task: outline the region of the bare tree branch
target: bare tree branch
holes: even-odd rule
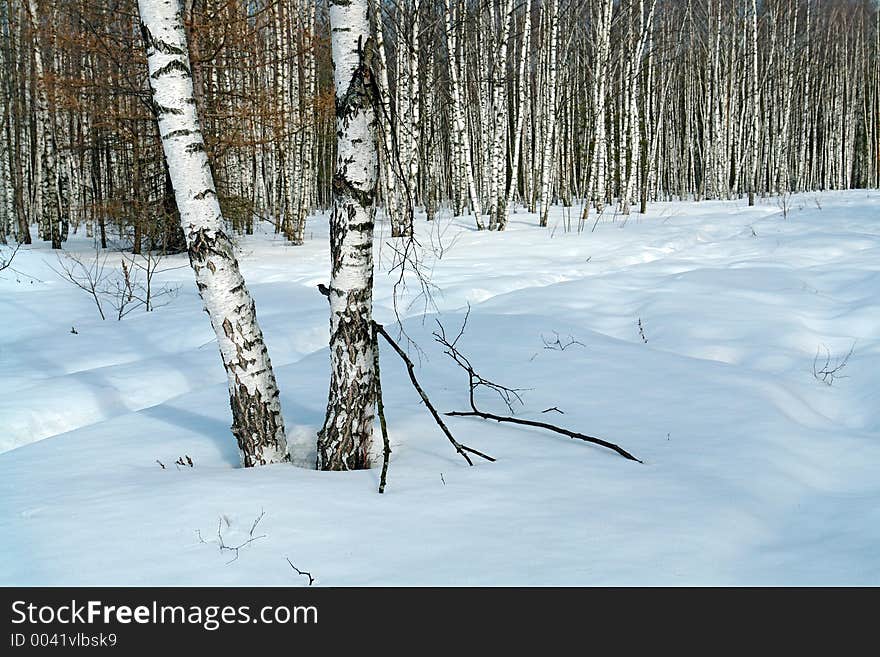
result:
[[[308,585],[312,586],[316,580],[310,572],[301,570],[294,565],[289,558],[285,557],[287,561],[291,567],[297,574],[308,577],[309,582]]]
[[[642,461],[614,443],[578,432],[573,431],[544,422],[529,420],[483,412],[476,406],[474,394],[477,389],[482,386],[496,391],[511,409],[511,398],[522,401],[515,389],[509,388],[485,379],[475,371],[468,358],[461,353],[456,346],[463,333],[467,320],[467,314],[464,323],[455,340],[448,341],[444,328],[440,324],[440,332],[434,332],[435,340],[446,348],[446,353],[463,369],[467,372],[469,384],[469,402],[472,410],[448,412],[444,415],[458,417],[478,417],[492,420],[502,423],[509,423],[545,429],[579,440],[601,446],[612,450],[629,460],[636,461],[642,464]],[[553,410],[559,410],[554,407],[543,412]]]
[[[382,336],[405,363],[411,381],[422,400],[447,438],[456,450],[466,461],[469,465],[473,466],[473,462],[467,454],[472,454],[494,463],[494,458],[460,443],[456,440],[420,385],[415,375],[415,367],[412,361],[406,353],[391,337],[382,325],[374,321],[374,326],[378,334]]]
[[[254,532],[266,513],[263,509],[260,514],[254,521],[250,529],[247,539],[238,545],[234,546],[230,546],[226,544],[222,533],[223,517],[218,520],[217,538],[215,542],[218,546],[221,552],[225,550],[233,552],[235,556],[226,564],[228,565],[235,561],[239,558],[239,551],[253,542],[267,537],[266,534],[254,536]],[[196,530],[200,543],[210,543],[201,536],[200,530]],[[227,526],[229,525],[227,520]]]
[[[375,321],[373,322],[372,331],[377,406],[377,413],[379,418],[383,441],[383,464],[380,478],[379,493],[383,494],[386,486],[388,469],[391,452],[384,409],[384,403],[381,385],[381,378],[379,358],[379,351],[377,330]]]

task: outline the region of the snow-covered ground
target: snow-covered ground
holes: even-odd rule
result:
[[[0,584],[307,585],[286,559],[325,585],[459,584],[472,585],[880,584],[880,191],[794,195],[785,218],[777,200],[652,204],[646,216],[606,217],[580,234],[564,231],[563,211],[556,207],[547,230],[520,209],[505,234],[475,232],[466,218],[418,224],[424,263],[436,288],[429,311],[413,283],[398,303],[423,385],[440,411],[466,409],[467,378],[431,339],[438,318],[453,333],[471,304],[469,324],[460,345],[482,375],[524,390],[520,417],[542,419],[616,442],[645,462],[632,463],[611,452],[550,433],[471,419],[449,418],[457,439],[498,459],[468,467],[432,422],[392,351],[382,348],[383,385],[393,453],[386,494],[377,494],[379,472],[325,473],[290,465],[240,470],[230,424],[225,376],[188,267],[169,270],[161,278],[182,288],[169,306],[101,322],[91,299],[55,274],[55,255],[42,245],[22,250],[0,282]],[[305,247],[290,247],[270,234],[240,239],[240,258],[277,371],[294,458],[299,465],[314,463],[314,436],[323,419],[328,379],[328,308],[315,287],[328,273],[325,217],[310,220]],[[394,325],[390,240],[385,225],[377,239],[382,265],[376,273],[376,318]],[[853,351],[831,386],[817,379],[827,348],[831,367]],[[218,523],[226,546],[240,545],[262,512],[253,540],[237,553],[217,548]],[[88,254],[92,242],[79,234],[66,247]],[[489,411],[505,408],[488,394],[479,401]],[[179,467],[173,462],[188,454],[195,466]],[[185,255],[163,265],[186,265]]]

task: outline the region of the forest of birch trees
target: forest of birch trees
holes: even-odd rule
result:
[[[415,217],[432,220],[441,209],[469,217],[477,229],[504,230],[511,214],[524,206],[544,226],[552,204],[572,207],[566,228],[575,230],[598,212],[638,213],[654,200],[754,198],[796,191],[880,187],[880,10],[875,0],[370,0],[371,60],[378,96],[379,204],[397,236],[410,234]],[[84,231],[101,246],[125,244],[125,248],[179,250],[186,248],[155,117],[164,110],[152,98],[136,0],[0,0],[0,241],[40,239],[59,249],[73,231]],[[261,222],[295,245],[307,240],[306,217],[331,205],[336,136],[328,9],[326,0],[181,0],[198,114],[223,216],[234,232],[249,233]]]

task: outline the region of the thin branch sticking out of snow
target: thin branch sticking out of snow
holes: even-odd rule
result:
[[[254,521],[250,529],[247,539],[238,545],[234,546],[227,545],[224,540],[222,532],[223,516],[218,520],[218,524],[216,544],[218,545],[220,551],[230,551],[234,553],[234,557],[225,564],[228,565],[235,561],[239,558],[239,550],[256,541],[267,537],[266,534],[254,536],[254,532],[266,513],[263,509],[260,514]],[[206,541],[202,536],[200,530],[196,530],[200,543],[208,543],[212,541]]]
[[[310,572],[301,570],[294,565],[289,558],[285,557],[287,561],[290,566],[297,574],[308,577],[309,582],[308,585],[312,586],[316,580]]]
[[[836,358],[833,363],[829,349],[824,345],[817,346],[817,351],[813,363],[813,375],[816,380],[820,381],[831,387],[835,380],[841,378],[849,378],[845,375],[840,374],[846,366],[853,352],[855,345],[855,341],[845,356],[841,358]],[[820,352],[823,348],[825,351],[824,363],[819,367]]]

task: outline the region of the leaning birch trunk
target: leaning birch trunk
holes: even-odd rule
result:
[[[333,185],[334,204],[330,222],[331,274],[329,290],[331,377],[326,418],[317,440],[317,468],[323,470],[343,470],[364,469],[370,466],[376,390],[371,319],[373,272],[372,246],[378,166],[374,101],[375,81],[366,56],[373,48],[368,17],[368,0],[330,0],[330,23],[336,104],[337,154]]]
[[[138,0],[142,32],[146,46],[149,75],[162,143],[199,292],[215,332],[223,363],[227,373],[233,421],[232,431],[238,442],[243,466],[248,467],[289,460],[277,386],[263,337],[256,318],[255,306],[247,290],[234,255],[232,242],[223,230],[223,222],[196,110],[190,64],[181,13],[176,0]]]

